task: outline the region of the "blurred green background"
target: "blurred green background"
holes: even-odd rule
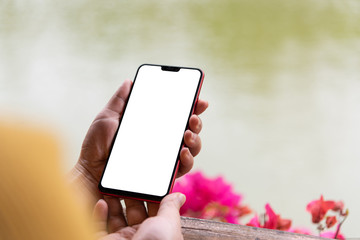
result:
[[[293,226],[312,226],[310,215],[305,211],[306,203],[324,194],[325,199],[344,200],[351,213],[343,228],[346,237],[360,237],[358,230],[360,191],[360,160],[360,0],[254,0],[146,1],[94,0],[52,1],[0,0],[0,116],[16,115],[25,122],[35,122],[52,128],[62,141],[64,152],[64,169],[70,169],[77,159],[82,141],[91,122],[124,79],[133,77],[138,66],[143,63],[153,63],[203,68],[205,76],[201,97],[209,101],[210,107],[202,117],[204,125],[202,134],[203,146],[201,154],[196,158],[195,169],[200,169],[210,176],[223,175],[240,192],[245,194],[245,202],[260,213],[264,212],[264,206],[267,201],[285,218],[293,218]]]

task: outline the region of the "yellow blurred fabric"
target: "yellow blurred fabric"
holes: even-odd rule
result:
[[[58,239],[66,240],[77,239],[93,239],[90,222],[87,218],[84,211],[79,207],[66,183],[64,174],[61,171],[59,160],[59,150],[57,142],[50,134],[43,130],[0,121],[0,240],[7,240]]]

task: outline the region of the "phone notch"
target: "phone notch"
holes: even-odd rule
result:
[[[164,71],[178,72],[180,69],[180,67],[168,66],[161,66],[161,70]]]

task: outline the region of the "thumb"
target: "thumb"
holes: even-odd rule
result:
[[[183,239],[181,231],[181,224],[179,211],[180,207],[184,204],[185,200],[185,195],[178,193],[174,193],[167,196],[161,201],[157,216],[146,219],[141,225],[133,239]]]
[[[95,224],[97,235],[97,237],[101,237],[107,234],[107,226],[108,210],[108,206],[104,199],[100,199],[96,204],[93,211],[93,219]]]
[[[180,211],[181,206],[185,203],[186,199],[185,195],[181,193],[172,193],[167,196],[161,201],[159,210],[157,215],[159,216],[163,216],[169,218],[179,218],[180,216],[179,209]]]
[[[120,87],[112,97],[107,104],[105,108],[110,110],[118,114],[122,113],[129,95],[132,84],[133,83],[129,80],[126,80]]]

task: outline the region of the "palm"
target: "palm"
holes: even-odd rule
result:
[[[84,167],[88,171],[95,182],[98,183],[107,160],[109,154],[111,143],[117,127],[120,114],[117,116],[104,118],[96,119],[92,124],[88,132],[83,144],[82,149],[79,160]]]

